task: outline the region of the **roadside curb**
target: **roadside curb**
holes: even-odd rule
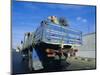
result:
[[[73,59],[78,60],[85,61],[89,62],[93,60],[95,58],[91,58],[81,57],[69,57],[69,59]]]

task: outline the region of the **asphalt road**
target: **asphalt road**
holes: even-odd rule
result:
[[[65,70],[67,69],[63,67],[61,68],[62,67],[51,68],[52,64],[49,68],[48,66],[48,69],[44,69],[39,71],[31,71],[28,69],[28,65],[27,61],[22,62],[24,61],[22,61],[22,57],[20,53],[19,53],[14,50],[13,52],[12,50],[12,74],[21,74],[34,73],[48,72],[50,72],[61,71],[65,69]],[[69,66],[69,63],[65,62],[62,62],[62,65],[67,66],[65,67]]]
[[[12,74],[18,74],[29,73],[28,66],[27,67],[27,62],[23,62],[22,59],[22,58],[21,54],[14,51],[12,53]]]
[[[29,71],[28,66],[28,64],[25,60],[23,63],[21,54],[16,52],[17,51],[12,51],[12,73],[13,75],[17,74],[21,74],[34,73],[48,72],[62,71],[66,71],[79,70],[95,69],[96,68],[95,61],[94,59],[88,60],[90,61],[86,61],[83,59],[78,58],[74,59],[76,58],[71,58],[67,59],[67,62],[62,62],[62,65],[65,66],[61,68],[60,66],[60,68],[58,67],[55,69],[47,69],[39,71]]]

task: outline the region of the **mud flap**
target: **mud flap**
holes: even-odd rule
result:
[[[32,56],[32,66],[34,70],[39,70],[43,69],[43,67],[42,62],[41,62],[37,53],[33,47]]]

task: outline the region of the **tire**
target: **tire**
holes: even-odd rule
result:
[[[25,58],[23,56],[22,61],[25,61]]]
[[[66,58],[67,60],[68,56],[68,53],[64,53],[64,55]]]
[[[33,70],[32,65],[32,53],[29,49],[28,54],[29,55],[28,58],[29,56],[28,62],[28,66],[30,71],[32,71]]]

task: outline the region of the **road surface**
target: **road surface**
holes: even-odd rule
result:
[[[24,61],[23,63],[21,54],[17,52],[14,50],[12,52],[12,73],[13,75],[16,74],[21,74],[34,73],[48,72],[62,71],[66,71],[79,70],[93,69],[95,69],[96,68],[95,63],[95,59],[88,59],[77,57],[78,58],[71,57],[73,58],[69,58],[68,57],[67,62],[63,62],[62,65],[66,67],[62,68],[61,68],[57,70],[57,68],[55,69],[48,70],[34,71],[29,71],[28,66],[26,65],[28,65],[26,61]]]

